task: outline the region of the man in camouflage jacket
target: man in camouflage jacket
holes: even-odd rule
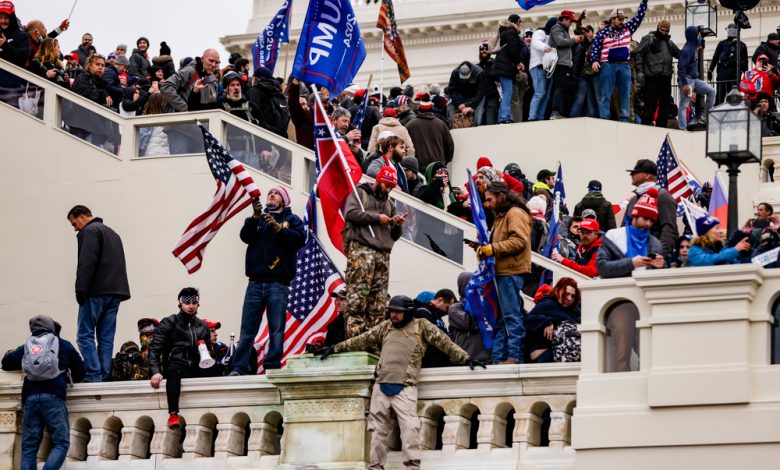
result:
[[[392,429],[390,410],[394,410],[398,421],[403,448],[404,467],[410,469],[420,469],[420,424],[417,412],[417,387],[422,359],[429,344],[435,346],[457,362],[468,364],[472,371],[477,364],[485,368],[484,362],[474,360],[431,322],[413,317],[414,303],[408,296],[394,296],[388,306],[389,318],[358,336],[349,339],[334,346],[324,348],[314,352],[324,359],[332,353],[362,350],[378,347],[382,350],[376,370],[376,382],[373,388],[367,426],[372,435],[370,450],[370,465],[366,468],[374,470],[383,470],[387,455],[387,439]]]

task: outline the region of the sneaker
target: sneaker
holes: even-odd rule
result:
[[[181,425],[180,417],[179,417],[178,413],[174,412],[173,412],[169,414],[168,424],[168,428],[172,430],[176,430],[180,429]]]
[[[227,376],[240,376],[241,374],[237,371],[234,370],[227,374]]]
[[[554,112],[553,112],[550,117],[550,121],[551,120],[565,119],[565,116],[561,115],[560,113]]]

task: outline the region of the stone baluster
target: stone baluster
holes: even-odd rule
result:
[[[479,415],[478,419],[480,423],[477,435],[478,450],[487,450],[498,447],[511,446],[511,443],[505,443],[505,437],[507,420],[495,415]]]
[[[436,448],[438,423],[437,421],[427,417],[421,416],[419,417],[421,426],[420,428],[421,448],[425,450],[433,450]]]
[[[516,425],[513,434],[513,443],[517,443],[519,448],[523,449],[529,447],[536,447],[540,445],[541,439],[542,418],[530,412],[514,413]]]
[[[571,428],[571,414],[564,411],[553,411],[550,413],[551,421],[549,432],[550,448],[562,448],[569,445],[571,440],[570,434]]]
[[[182,445],[184,453],[183,458],[210,457],[212,448],[212,441],[213,429],[201,425],[195,424],[186,426],[186,435]]]
[[[176,458],[180,457],[182,450],[180,443],[181,434],[181,430],[172,430],[168,428],[166,423],[163,423],[158,426],[155,426],[155,430],[150,449],[152,456],[158,457],[158,459],[165,458]]]
[[[151,433],[137,427],[131,426],[121,428],[121,439],[119,445],[119,461],[125,461],[135,459],[146,459],[149,452]]]
[[[115,460],[117,456],[119,436],[117,432],[103,428],[94,428],[89,431],[90,435],[90,439],[87,448],[87,461],[98,460]]]
[[[229,456],[240,456],[244,454],[244,446],[245,432],[244,428],[231,423],[221,424],[216,425],[218,434],[215,443],[215,457],[220,458],[225,458]]]
[[[454,452],[459,449],[467,449],[469,446],[471,421],[461,416],[453,415],[444,416],[445,423],[442,438],[443,445],[442,452],[447,453]]]
[[[89,433],[77,430],[71,427],[70,432],[70,444],[67,455],[67,459],[78,461],[85,461],[87,457],[87,445],[90,439]]]
[[[264,455],[279,455],[280,451],[280,437],[276,426],[263,422],[261,423],[250,423],[250,436],[248,442],[248,456],[254,459]]]

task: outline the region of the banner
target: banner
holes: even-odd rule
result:
[[[398,32],[392,0],[382,0],[382,3],[377,23],[377,28],[383,30],[384,49],[388,54],[397,64],[400,80],[402,84],[411,77],[401,38]]]
[[[251,53],[253,58],[254,70],[261,66],[265,67],[273,73],[278,56],[281,43],[289,43],[289,25],[292,8],[292,0],[285,0],[280,10],[274,17],[270,23],[258,36],[256,40],[251,47]]]

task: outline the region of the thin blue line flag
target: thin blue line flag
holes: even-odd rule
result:
[[[256,40],[251,47],[251,53],[253,58],[254,70],[262,66],[268,69],[273,73],[274,71],[280,48],[281,43],[289,43],[289,26],[292,9],[293,0],[285,0],[280,10],[274,17],[270,23],[258,36]]]
[[[545,5],[551,3],[556,0],[516,0],[520,7],[527,11],[536,6]]]
[[[326,87],[332,96],[338,96],[354,78],[366,57],[366,50],[351,3],[347,0],[310,0],[300,39],[292,72],[292,77],[302,81]]]
[[[495,260],[492,256],[480,260],[479,267],[472,277],[465,289],[466,309],[476,320],[480,329],[484,349],[492,350],[494,338],[494,331],[499,305],[495,282]],[[468,174],[469,193],[472,215],[476,228],[479,246],[489,244],[489,237],[484,209],[477,189],[469,169]]]

